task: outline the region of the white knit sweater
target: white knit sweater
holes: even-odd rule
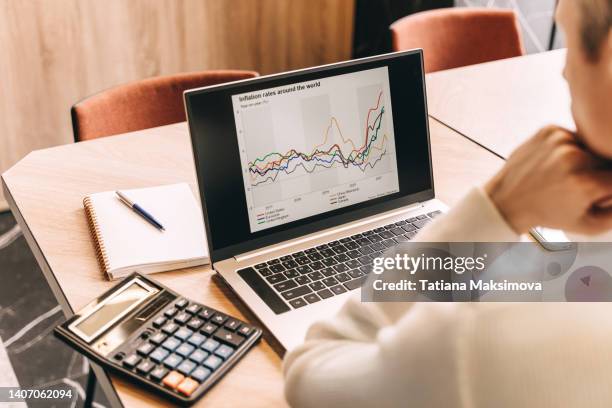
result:
[[[603,407],[612,407],[612,303],[360,303],[360,296],[354,295],[336,316],[312,325],[304,344],[289,352],[285,358],[286,396],[289,403],[296,407],[426,407],[430,408]],[[433,222],[415,238],[423,242],[484,241],[512,242],[519,238],[505,222],[493,204],[482,190],[474,189],[446,215]],[[475,226],[466,230],[465,225]]]

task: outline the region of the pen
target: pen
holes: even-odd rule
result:
[[[140,206],[129,199],[126,195],[119,191],[116,191],[116,193],[121,202],[125,204],[142,217],[148,222],[161,231],[165,231],[165,228],[150,214]]]

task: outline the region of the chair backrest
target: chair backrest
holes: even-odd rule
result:
[[[521,34],[515,13],[511,10],[506,10],[482,8],[446,8],[422,12],[407,16],[395,22],[390,26],[393,47],[395,51],[417,48],[424,48],[425,71],[430,72],[523,55],[524,51]]]
[[[93,95],[73,105],[71,111],[72,122],[75,141],[81,141],[180,122],[186,120],[182,94],[184,90],[226,82],[255,77],[257,73],[252,71],[230,70],[217,70],[186,73],[167,76],[154,77],[118,86]]]

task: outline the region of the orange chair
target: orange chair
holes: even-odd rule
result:
[[[252,71],[228,70],[205,71],[150,78],[118,86],[101,92],[85,99],[72,106],[71,113],[74,136],[76,142],[185,121],[186,120],[182,94],[184,90],[194,88],[254,77],[259,74]]]
[[[407,16],[395,22],[390,26],[393,47],[395,51],[417,48],[424,48],[425,71],[430,72],[523,55],[524,51],[522,39],[515,13],[509,10],[474,8],[446,8],[422,12]]]

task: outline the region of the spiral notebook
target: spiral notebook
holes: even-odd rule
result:
[[[142,189],[122,190],[130,199],[141,206],[155,217],[164,226],[165,231],[160,231],[148,223],[119,200],[114,191],[102,192],[89,195],[83,201],[99,262],[108,279],[117,279],[135,272],[147,274],[195,266],[209,263],[206,237],[201,210],[188,184],[183,183]]]

